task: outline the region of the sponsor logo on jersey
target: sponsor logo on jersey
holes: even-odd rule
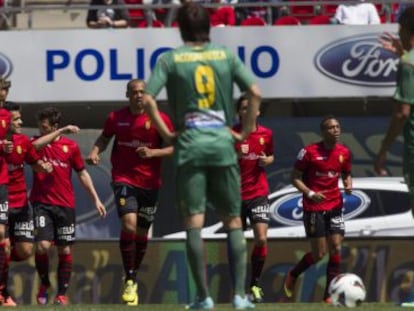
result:
[[[247,154],[249,151],[249,145],[247,144],[242,144],[241,147],[241,151],[243,154]]]
[[[263,137],[260,137],[259,141],[260,145],[264,145],[265,143],[265,141]]]
[[[303,202],[302,193],[295,192],[280,197],[273,201],[270,206],[270,214],[271,220],[280,224],[292,226],[297,225],[302,225],[303,211]],[[345,195],[343,191],[341,191],[344,202],[344,209],[343,211],[345,220],[354,218],[366,210],[370,206],[371,200],[363,191],[357,190],[350,195]]]
[[[0,54],[0,77],[6,78],[9,77],[12,72],[13,68],[12,62],[10,60],[7,56],[1,53]]]
[[[380,34],[374,33],[349,37],[333,42],[325,46],[317,52],[314,61],[316,68],[323,74],[331,78],[345,83],[376,87],[391,86],[395,85],[398,61],[398,57],[382,48],[381,44],[377,41]]]

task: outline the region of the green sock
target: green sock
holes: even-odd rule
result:
[[[197,293],[197,298],[203,299],[209,296],[207,284],[205,267],[204,262],[204,254],[203,241],[201,237],[201,229],[188,229],[187,232],[186,246],[187,254],[187,259],[190,265],[191,272],[196,285]]]
[[[234,293],[243,297],[245,296],[245,284],[246,278],[247,260],[247,256],[246,241],[242,229],[233,229],[228,231],[227,244],[230,269],[234,284]]]

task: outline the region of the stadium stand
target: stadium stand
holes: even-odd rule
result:
[[[327,15],[318,15],[313,17],[308,21],[308,25],[324,25],[331,24],[331,17]]]
[[[278,26],[290,26],[301,25],[301,21],[297,18],[293,16],[287,15],[289,16],[282,16],[276,20],[273,24],[273,25]]]
[[[0,0],[0,4],[8,1],[7,10],[0,14],[6,15],[10,29],[53,29],[76,28],[85,28],[85,19],[89,0]],[[282,16],[289,15],[299,19],[302,25],[326,24],[327,17],[318,17],[321,16],[333,17],[340,1],[334,0],[314,0],[256,1],[239,0],[225,5],[234,7],[236,11],[236,25],[247,26],[257,26],[272,25]],[[174,18],[172,13],[176,8],[179,0],[153,0],[153,5],[144,5],[142,0],[125,0],[128,7],[131,19],[130,27],[138,27],[144,25],[141,20],[158,20],[166,27],[173,26]],[[398,10],[399,0],[374,0],[379,11],[382,23],[395,22]],[[240,14],[240,10],[248,12],[248,7],[254,11],[265,12],[266,17],[255,15],[251,19],[245,14]],[[215,4],[209,3],[209,9]],[[155,27],[159,27],[159,23],[155,23]],[[216,4],[220,7],[224,4]]]
[[[253,17],[248,17],[245,19],[241,21],[240,25],[243,26],[266,26],[267,24],[265,20],[259,17],[257,17],[251,16]]]

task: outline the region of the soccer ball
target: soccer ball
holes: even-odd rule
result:
[[[330,283],[328,290],[334,306],[355,307],[360,305],[364,301],[366,297],[366,290],[363,282],[360,277],[355,274],[349,273],[344,273],[336,276]]]

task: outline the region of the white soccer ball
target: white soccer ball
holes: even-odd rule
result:
[[[365,300],[366,296],[366,289],[360,277],[355,274],[349,273],[344,273],[336,276],[331,282],[328,289],[332,302],[334,306],[354,307],[358,306]]]

